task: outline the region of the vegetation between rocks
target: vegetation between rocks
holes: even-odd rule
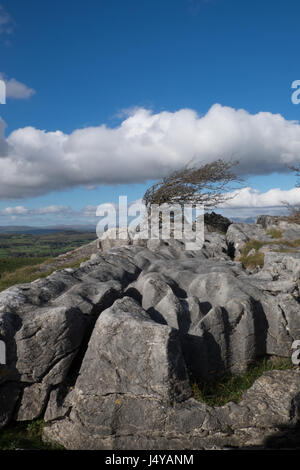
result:
[[[251,269],[257,267],[255,266],[263,267],[264,263],[264,253],[259,251],[262,247],[267,245],[274,246],[274,249],[269,251],[279,252],[283,253],[296,252],[300,246],[300,239],[290,240],[279,238],[282,234],[281,230],[272,229],[267,232],[272,238],[276,238],[276,241],[264,241],[252,239],[245,243],[241,250],[241,255],[239,259],[242,263],[245,268]],[[255,253],[249,254],[251,250],[255,250]],[[276,249],[277,245],[281,245],[280,249]]]
[[[257,267],[255,266],[263,267],[264,263],[264,253],[259,252],[258,250],[263,246],[264,246],[265,242],[252,239],[254,240],[249,240],[243,247],[241,251],[241,255],[239,260],[242,262],[244,268],[246,268],[251,269]],[[249,254],[251,250],[255,250],[255,254]]]
[[[277,238],[281,238],[282,236],[282,230],[274,228],[270,228],[272,229],[267,230],[267,234],[271,236],[271,237],[276,239]]]
[[[240,401],[245,391],[250,388],[253,384],[264,372],[272,370],[285,370],[295,368],[292,362],[289,358],[269,357],[254,363],[245,374],[241,375],[227,374],[220,380],[211,382],[203,383],[192,381],[192,389],[194,398],[211,406],[222,406],[231,401],[237,403]]]
[[[0,450],[61,450],[64,448],[59,445],[54,445],[43,442],[42,437],[44,422],[41,418],[30,422],[12,423],[0,431]]]

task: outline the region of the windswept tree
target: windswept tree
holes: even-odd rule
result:
[[[295,166],[288,166],[289,170],[293,171],[299,179],[300,177],[300,164],[299,164]],[[295,186],[295,187],[299,187],[300,189],[300,180],[298,180],[298,181]]]
[[[149,212],[151,204],[171,204],[169,205],[177,204],[183,207],[186,204],[200,204],[207,208],[213,208],[233,197],[229,192],[235,189],[231,184],[234,183],[241,183],[242,179],[238,177],[232,169],[238,164],[238,161],[233,161],[225,162],[222,158],[210,163],[197,167],[190,167],[186,166],[173,172],[156,183],[145,192],[143,200]]]
[[[288,216],[284,217],[285,216],[280,217],[284,220],[288,220],[288,221],[293,223],[300,224],[300,204],[296,204],[292,205],[287,201],[282,201],[283,206],[284,205],[288,212]],[[293,171],[299,179],[300,177],[300,164],[299,164],[295,166],[288,166],[289,170]],[[295,185],[296,188],[300,188],[300,180],[298,180],[298,181]]]

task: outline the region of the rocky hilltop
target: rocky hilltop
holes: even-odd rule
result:
[[[10,288],[0,294],[0,339],[6,342],[8,363],[0,366],[0,427],[13,420],[24,421],[43,416],[45,421],[44,438],[70,449],[199,449],[267,447],[270,440],[284,429],[297,428],[300,416],[300,370],[296,368],[290,370],[265,372],[245,393],[239,405],[232,402],[220,407],[212,407],[193,399],[190,376],[203,381],[222,376],[225,372],[242,373],[255,359],[267,356],[291,357],[293,341],[300,339],[299,281],[300,277],[300,226],[262,215],[255,224],[231,224],[221,220],[221,234],[216,221],[206,227],[205,242],[201,250],[187,251],[180,240],[105,240],[90,258],[77,269],[61,269],[43,279]]]

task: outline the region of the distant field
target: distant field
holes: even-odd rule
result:
[[[47,260],[51,263],[51,260],[61,254],[71,251],[96,239],[96,233],[68,232],[57,232],[49,234],[36,234],[32,235],[24,234],[0,234],[0,291],[19,283],[30,282],[38,277],[42,277],[48,274],[46,270],[44,273],[39,272],[39,265]],[[53,270],[49,264],[49,273]]]
[[[36,234],[32,235],[24,234],[0,234],[0,273],[2,272],[3,264],[7,258],[39,258],[55,257],[61,254],[74,249],[84,244],[86,244],[96,239],[96,233],[74,232],[68,231],[45,234]],[[14,261],[18,263],[17,259]]]

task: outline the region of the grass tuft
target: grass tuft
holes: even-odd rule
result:
[[[0,450],[14,450],[18,449],[31,450],[60,450],[64,448],[58,445],[54,445],[43,442],[42,435],[44,423],[42,419],[38,419],[30,422],[23,422],[13,423],[0,430]]]
[[[256,252],[255,254],[248,256],[242,256],[241,255],[240,260],[242,263],[244,268],[252,269],[258,266],[258,267],[262,268],[264,265],[264,253],[262,253]]]
[[[241,251],[241,255],[239,259],[242,263],[244,268],[248,268],[251,269],[257,267],[255,266],[263,267],[264,263],[264,253],[262,253],[258,251],[261,247],[265,245],[265,242],[253,239],[251,240],[250,240],[242,247]],[[254,249],[255,253],[251,255],[249,255],[250,251]]]
[[[274,239],[283,237],[282,236],[282,230],[274,228],[270,228],[272,229],[267,230],[267,234],[273,238]]]
[[[257,251],[263,246],[267,243],[266,242],[253,239],[252,239],[245,243],[246,244],[242,247],[241,252],[242,256],[247,256],[249,252],[253,249],[254,249]]]
[[[245,374],[241,375],[227,374],[219,381],[203,383],[197,383],[197,381],[192,380],[192,389],[194,398],[211,406],[222,406],[231,401],[237,403],[241,400],[242,396],[246,390],[250,388],[253,384],[264,372],[272,370],[285,370],[294,368],[292,361],[288,358],[270,357],[254,363]]]
[[[263,241],[252,239],[245,243],[241,250],[241,255],[239,259],[242,263],[244,268],[252,269],[258,266],[263,268],[264,262],[264,253],[259,252],[260,248],[266,245],[282,245],[282,249],[277,249],[276,250],[274,246],[274,252],[289,253],[295,252],[300,246],[300,239],[292,240],[288,240],[283,238],[279,238],[282,234],[281,230],[272,229],[267,232],[272,238],[276,238],[276,241]],[[255,253],[249,256],[249,252],[254,248]]]

